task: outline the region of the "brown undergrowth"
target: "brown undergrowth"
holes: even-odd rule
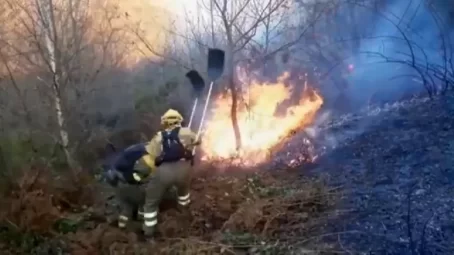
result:
[[[134,230],[121,231],[110,225],[104,201],[97,199],[101,192],[95,190],[92,181],[80,172],[70,174],[65,178],[56,178],[35,169],[27,172],[18,180],[7,196],[1,213],[3,247],[14,247],[25,254],[192,254],[240,254],[245,252],[261,254],[287,254],[282,249],[290,250],[292,244],[301,243],[314,250],[322,247],[313,237],[322,231],[321,226],[329,219],[331,210],[336,202],[337,192],[327,188],[321,180],[297,180],[296,175],[290,172],[265,173],[261,172],[248,172],[216,174],[210,169],[198,172],[192,183],[192,201],[189,212],[180,212],[173,207],[174,201],[165,201],[160,215],[159,232],[157,238],[151,242],[140,242]],[[38,236],[39,240],[24,240],[31,235]],[[310,238],[312,242],[303,243]]]
[[[7,254],[8,248],[12,249],[11,254],[29,254],[33,247],[48,239],[60,235],[58,228],[58,222],[67,215],[73,213],[82,211],[90,206],[94,202],[93,189],[94,180],[82,171],[69,171],[64,173],[52,174],[49,170],[42,167],[34,167],[36,168],[27,169],[19,173],[11,180],[9,180],[9,188],[2,196],[0,204],[0,243],[6,248],[1,252]]]

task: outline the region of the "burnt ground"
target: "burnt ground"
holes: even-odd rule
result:
[[[318,142],[327,146],[328,151],[334,145],[331,151],[318,158],[315,165],[309,170],[307,166],[302,166],[304,174],[327,175],[332,186],[341,186],[344,190],[341,209],[345,212],[343,220],[337,220],[331,225],[332,234],[327,238],[337,243],[349,254],[454,254],[454,98],[453,94],[429,100],[416,99],[355,115],[325,125],[318,130]]]

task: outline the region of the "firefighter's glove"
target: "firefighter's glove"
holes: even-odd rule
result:
[[[141,182],[147,178],[150,174],[151,173],[150,168],[143,160],[139,160],[136,164],[134,168],[133,175],[134,180],[137,182]]]
[[[141,177],[139,173],[135,172],[134,171],[133,176],[134,180],[138,182],[141,182],[143,178]]]
[[[200,139],[195,141],[191,144],[194,146],[198,146],[201,145],[201,140]]]

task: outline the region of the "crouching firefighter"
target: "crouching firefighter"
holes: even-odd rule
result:
[[[154,164],[154,160],[151,160],[145,148],[147,143],[133,145],[120,152],[115,154],[104,167],[106,178],[109,184],[115,188],[115,194],[120,206],[120,211],[118,217],[118,228],[125,228],[131,219],[136,220],[143,217],[143,207],[145,200],[145,192],[142,184],[144,179],[149,176],[155,167]]]
[[[146,199],[144,207],[144,219],[143,232],[146,237],[152,237],[156,229],[159,205],[164,194],[171,188],[175,187],[177,191],[177,201],[180,209],[186,209],[190,202],[190,196],[189,187],[193,156],[192,151],[195,146],[201,144],[196,139],[196,134],[186,127],[181,126],[183,119],[182,115],[173,109],[169,109],[161,118],[161,123],[163,127],[162,131],[158,132],[148,144],[146,148],[150,156],[155,156],[155,162],[156,168],[153,175],[149,179],[146,185]]]

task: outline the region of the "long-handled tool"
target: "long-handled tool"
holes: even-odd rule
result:
[[[198,72],[195,70],[190,70],[187,74],[186,72],[186,77],[189,79],[194,91],[195,97],[191,113],[190,118],[188,125],[189,129],[191,127],[195,113],[195,112],[197,108],[199,98],[205,87],[205,82]]]
[[[198,140],[203,126],[206,113],[210,100],[213,86],[214,82],[222,76],[224,69],[225,56],[225,52],[219,49],[209,49],[208,54],[208,68],[207,72],[208,74],[208,78],[211,80],[202,115],[197,133],[196,140]],[[195,151],[195,147],[193,153],[193,155]]]

